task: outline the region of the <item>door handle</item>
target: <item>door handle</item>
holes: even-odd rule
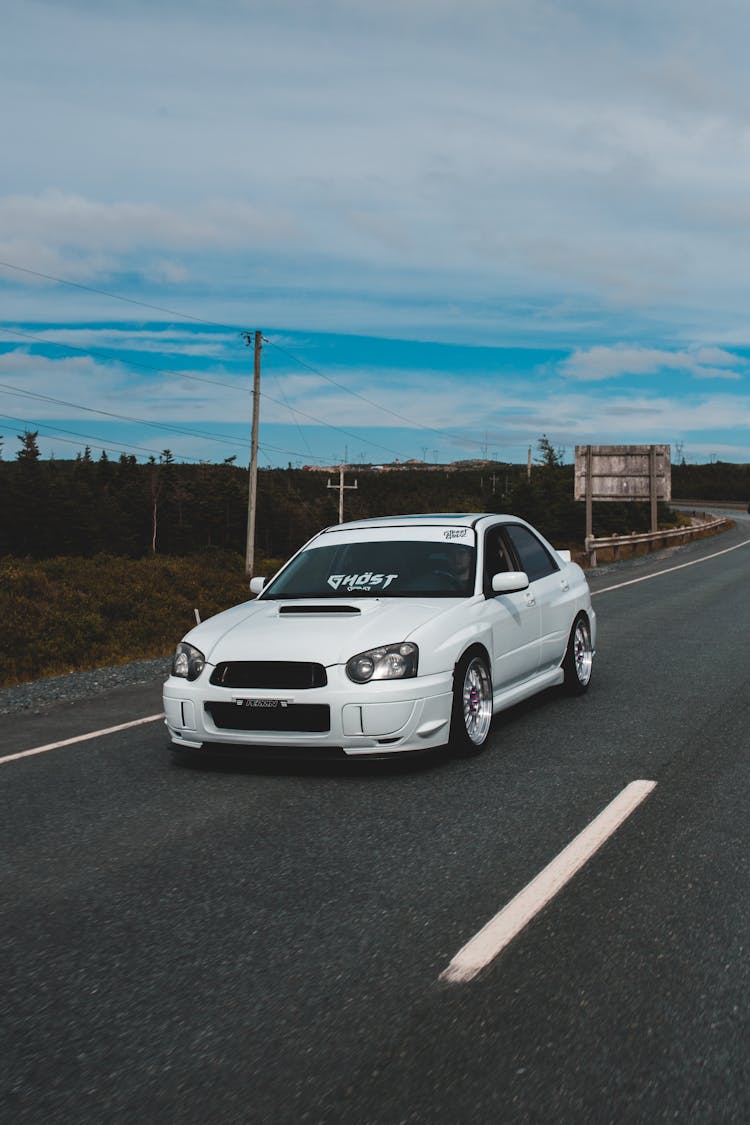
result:
[[[527,591],[525,600],[527,605],[531,607],[535,606],[536,602],[535,596],[531,593]]]
[[[566,579],[562,579],[560,584],[563,591],[568,591],[569,589],[569,583]]]

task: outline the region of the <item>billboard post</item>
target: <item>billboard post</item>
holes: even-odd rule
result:
[[[586,550],[591,554],[591,542],[593,538],[593,502],[650,501],[651,533],[658,531],[658,500],[671,501],[671,479],[670,446],[666,444],[650,445],[576,446],[575,458],[575,499],[586,501]]]

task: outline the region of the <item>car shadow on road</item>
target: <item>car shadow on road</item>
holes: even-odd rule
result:
[[[388,777],[420,773],[444,767],[453,760],[447,747],[379,758],[362,759],[339,757],[332,759],[321,757],[313,759],[301,752],[297,755],[275,752],[270,754],[247,750],[228,756],[209,755],[201,751],[172,753],[172,769],[210,773],[234,773],[282,776],[327,777],[341,778]]]

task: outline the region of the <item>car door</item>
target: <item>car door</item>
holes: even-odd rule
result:
[[[540,613],[540,629],[539,670],[543,671],[560,664],[564,656],[571,623],[571,598],[568,581],[564,571],[547,547],[531,529],[522,525],[508,524],[504,530],[521,567],[530,579],[530,590]]]
[[[491,580],[494,573],[520,569],[503,534],[502,525],[497,525],[488,529],[485,535],[483,564],[484,570],[484,589],[492,631],[492,668],[493,688],[495,692],[530,678],[539,666],[541,631],[541,612],[532,588],[511,593],[498,594],[492,593]]]

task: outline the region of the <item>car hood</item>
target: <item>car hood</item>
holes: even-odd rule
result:
[[[358,653],[370,648],[406,640],[426,622],[456,610],[466,599],[348,599],[344,602],[328,600],[265,601],[261,599],[237,606],[205,621],[190,631],[184,639],[197,647],[211,664],[227,661],[254,660],[314,661],[327,666],[344,663]]]

